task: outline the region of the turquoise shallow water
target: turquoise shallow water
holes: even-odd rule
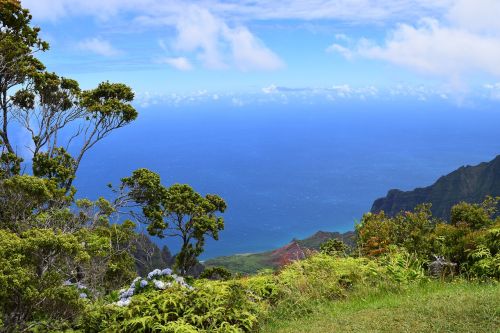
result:
[[[431,184],[439,177],[461,166],[490,160],[500,153],[500,112],[491,107],[461,108],[438,102],[412,103],[394,101],[388,102],[320,104],[314,105],[285,105],[273,104],[238,107],[219,103],[181,107],[157,106],[142,110],[137,122],[113,134],[91,151],[82,165],[77,184],[80,196],[94,198],[100,194],[110,195],[105,184],[117,182],[136,168],[147,167],[161,174],[165,184],[188,183],[201,193],[217,193],[226,199],[229,208],[225,214],[226,228],[218,242],[208,242],[204,257],[265,250],[282,245],[294,237],[305,237],[318,230],[341,231],[352,229],[356,220],[369,210],[374,199],[384,195],[391,188],[410,189]],[[168,241],[169,246],[175,248],[175,242]]]

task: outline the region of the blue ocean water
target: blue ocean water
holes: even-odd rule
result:
[[[99,144],[84,159],[78,177],[79,196],[93,198],[110,193],[105,184],[118,184],[120,178],[130,175],[133,170],[144,167],[160,173],[165,184],[188,183],[201,193],[217,193],[227,201],[228,209],[225,215],[226,227],[218,242],[209,241],[202,258],[239,253],[263,251],[283,245],[293,238],[305,237],[319,230],[332,231],[352,230],[356,221],[371,208],[373,201],[393,188],[407,190],[432,184],[439,177],[463,165],[471,165],[490,160],[500,153],[500,111],[494,107],[472,108],[457,107],[447,102],[420,102],[399,100],[383,102],[346,102],[284,105],[276,103],[234,106],[229,103],[215,102],[179,107],[168,105],[140,109],[141,115],[135,123],[114,133]],[[168,240],[167,244],[175,250],[175,241]]]

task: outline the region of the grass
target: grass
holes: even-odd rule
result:
[[[294,332],[361,332],[365,333],[374,332],[408,332],[417,333],[421,332],[500,333],[500,284],[479,284],[462,282],[452,283],[445,283],[431,282],[397,294],[390,294],[372,295],[367,297],[355,296],[347,300],[316,305],[314,313],[306,317],[293,320],[286,318],[271,320],[262,327],[261,332],[277,333]]]
[[[254,274],[263,269],[271,268],[275,268],[269,258],[271,252],[265,252],[261,253],[247,254],[242,254],[230,256],[226,256],[210,259],[204,262],[205,267],[223,267],[234,273],[250,274]]]

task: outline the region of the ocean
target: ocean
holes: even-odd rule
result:
[[[202,259],[216,256],[263,251],[282,246],[294,238],[303,238],[319,230],[330,231],[350,231],[365,212],[369,211],[374,200],[384,195],[392,188],[408,190],[429,185],[439,178],[463,165],[472,165],[493,159],[500,151],[500,111],[493,106],[477,107],[460,107],[445,101],[409,101],[401,99],[389,101],[339,101],[332,103],[251,103],[242,105],[220,101],[209,101],[178,106],[169,104],[139,108],[140,116],[136,122],[113,133],[90,151],[82,163],[77,180],[78,196],[94,199],[101,195],[112,197],[106,183],[118,184],[120,179],[130,175],[133,170],[144,167],[160,173],[164,184],[187,183],[202,194],[211,193],[218,194],[226,200],[228,208],[224,216],[226,226],[218,241],[208,241]],[[177,241],[155,239],[160,244],[167,243],[175,252]]]

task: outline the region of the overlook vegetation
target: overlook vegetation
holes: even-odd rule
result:
[[[336,240],[295,242],[317,248],[273,270],[262,270],[253,275],[241,277],[219,267],[208,269],[198,278],[192,276],[208,237],[217,240],[224,225],[225,200],[214,194],[202,195],[186,184],[163,185],[159,175],[147,169],[138,169],[111,188],[115,198],[91,200],[79,197],[74,184],[81,161],[94,146],[117,130],[132,123],[138,115],[132,103],[134,96],[132,89],[124,84],[105,82],[90,90],[81,90],[78,82],[47,71],[36,55],[50,47],[39,35],[40,29],[32,26],[30,13],[16,0],[0,0],[0,332],[248,332],[281,329],[284,320],[299,325],[296,330],[303,332],[312,313],[339,309],[337,317],[326,321],[319,318],[314,327],[320,330],[338,327],[346,317],[345,307],[354,306],[353,319],[362,327],[376,327],[375,317],[382,313],[388,321],[408,318],[408,323],[421,323],[436,316],[423,310],[422,302],[431,302],[430,310],[447,317],[438,320],[435,327],[453,331],[472,330],[480,332],[498,330],[498,280],[500,276],[500,220],[497,216],[499,198],[488,197],[481,203],[462,202],[452,207],[449,222],[433,217],[428,203],[390,217],[383,212],[366,214],[355,228],[355,241],[349,244]],[[144,226],[150,236],[170,237],[179,241],[180,251],[173,256],[166,249],[156,250],[147,237],[136,232],[138,225]],[[452,306],[443,313],[443,298],[455,291],[464,292],[452,302],[470,302],[464,311]],[[27,133],[30,140],[27,152],[19,153],[16,131]],[[389,303],[404,307],[391,320],[384,309]],[[373,303],[361,301],[385,294],[378,312],[373,310]],[[405,294],[418,296],[413,304],[403,299]],[[435,256],[439,256],[442,269],[435,269]],[[421,290],[437,292],[419,295]]]

